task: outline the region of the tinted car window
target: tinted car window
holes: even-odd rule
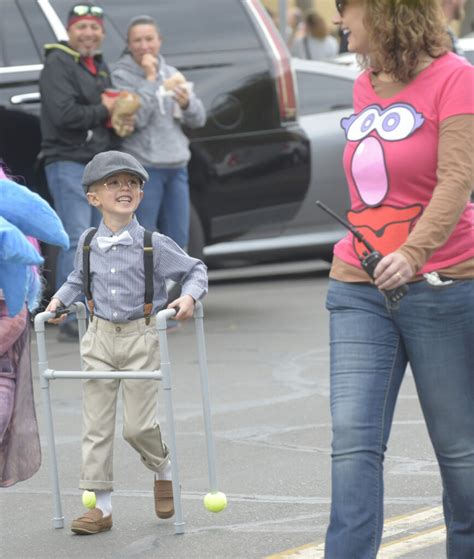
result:
[[[143,0],[132,2],[128,0],[103,0],[98,3],[105,9],[106,39],[104,43],[104,56],[109,63],[115,61],[124,47],[126,30],[129,22],[135,16],[145,14],[150,15],[156,19],[163,37],[162,53],[166,56],[168,54],[181,54],[197,52],[213,52],[227,50],[256,48],[260,45],[247,13],[239,0],[206,0],[203,11],[202,0],[188,0],[181,4],[180,17],[176,17],[177,7],[175,0]],[[64,23],[71,4],[71,0],[52,0],[51,2]],[[224,26],[215,23],[226,21]]]
[[[30,0],[15,0],[25,21],[32,33],[36,48],[41,58],[44,59],[44,45],[48,43],[54,43],[57,39],[49,21],[48,20],[43,11],[37,3]]]
[[[0,42],[1,62],[3,66],[13,66],[33,64],[41,63],[40,54],[32,40],[30,33],[21,13],[15,3],[11,2],[0,2]]]
[[[302,71],[296,71],[299,100],[299,107],[300,115],[305,115],[326,112],[352,106],[352,99],[353,81],[326,75],[306,72]]]

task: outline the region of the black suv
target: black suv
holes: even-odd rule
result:
[[[286,48],[261,3],[256,0],[103,0],[98,2],[105,10],[106,38],[104,44],[104,56],[109,65],[117,59],[124,49],[127,24],[134,15],[147,14],[156,18],[164,39],[162,51],[168,62],[177,67],[192,81],[208,112],[205,128],[190,131],[192,157],[189,166],[192,205],[190,253],[201,257],[204,245],[234,238],[266,224],[289,219],[296,211],[309,185],[310,169],[308,140],[297,122],[295,84]],[[73,0],[11,0],[0,4],[0,154],[13,175],[49,200],[44,178],[35,164],[40,147],[38,78],[42,67],[43,44],[67,38],[63,23]]]

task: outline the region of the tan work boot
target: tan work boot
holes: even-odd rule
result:
[[[155,480],[154,485],[154,489],[155,511],[157,516],[162,519],[166,519],[171,518],[174,514],[174,506],[172,486],[172,482],[167,480]]]

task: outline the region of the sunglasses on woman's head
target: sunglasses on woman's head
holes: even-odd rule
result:
[[[100,6],[81,5],[77,5],[72,8],[72,12],[77,16],[81,16],[90,15],[97,18],[103,18],[103,10]]]
[[[345,8],[347,5],[347,0],[336,0],[336,8],[339,14],[342,16]]]

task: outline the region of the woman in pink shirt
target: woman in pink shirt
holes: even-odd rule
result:
[[[347,37],[349,50],[359,54],[366,69],[354,86],[354,114],[340,122],[347,139],[344,162],[351,202],[346,218],[383,256],[376,268],[373,282],[361,266],[367,249],[351,232],[335,246],[326,306],[330,312],[331,362],[331,409],[333,425],[331,518],[326,537],[326,559],[374,559],[380,546],[383,524],[383,463],[398,393],[408,363],[411,368],[428,430],[440,468],[444,492],[443,501],[447,535],[447,556],[451,559],[473,559],[474,553],[474,205],[470,202],[474,164],[474,67],[449,51],[449,43],[438,1],[429,0],[349,0],[336,2],[339,15],[334,19]],[[398,301],[390,300],[387,291],[408,286],[406,294]]]

